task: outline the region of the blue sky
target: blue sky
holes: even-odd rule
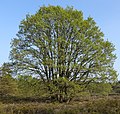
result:
[[[85,18],[89,16],[93,17],[97,24],[101,29],[105,35],[105,39],[107,39],[115,45],[116,50],[115,52],[117,56],[117,59],[114,66],[115,68],[118,72],[120,74],[120,68],[119,70],[120,64],[120,0],[17,0],[0,0],[0,66],[3,62],[7,62],[9,60],[8,57],[9,57],[10,45],[11,39],[15,37],[19,27],[20,21],[25,18],[26,14],[33,14],[38,10],[40,6],[46,5],[59,5],[65,8],[67,6],[73,6],[75,9],[82,10]],[[119,77],[120,80],[120,75]]]

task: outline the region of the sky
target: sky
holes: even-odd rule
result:
[[[9,54],[11,49],[10,47],[10,43],[13,37],[14,39],[19,29],[20,22],[25,18],[26,14],[35,14],[41,6],[46,5],[44,6],[53,5],[55,6],[58,5],[64,8],[67,6],[72,6],[75,8],[73,9],[81,10],[83,13],[85,18],[89,17],[89,16],[93,17],[93,18],[97,24],[101,29],[101,30],[104,34],[106,39],[113,43],[115,45],[116,51],[114,52],[117,56],[117,59],[115,63],[114,67],[117,71],[120,74],[120,0],[0,0],[0,65],[2,65],[2,63],[10,61],[9,60]],[[118,79],[120,80],[120,75],[119,75]]]

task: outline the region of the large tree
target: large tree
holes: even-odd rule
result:
[[[104,39],[104,34],[96,24],[93,18],[89,17],[86,19],[83,18],[83,12],[76,10],[71,7],[64,9],[59,6],[47,6],[49,7],[42,6],[36,14],[32,15],[27,15],[25,19],[21,23],[19,27],[19,31],[16,38],[12,39],[11,47],[12,49],[10,55],[13,64],[17,69],[19,73],[30,73],[35,75],[33,76],[38,76],[46,83],[50,82],[59,78],[64,78],[69,81],[73,81],[86,86],[91,82],[96,81],[100,82],[103,81],[113,81],[117,78],[116,72],[113,67],[116,56],[112,53],[115,49],[112,43]]]

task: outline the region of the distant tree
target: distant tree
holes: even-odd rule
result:
[[[91,95],[107,95],[112,92],[112,87],[110,83],[96,82],[98,83],[93,83],[89,84],[89,86],[87,88],[89,91]]]
[[[12,76],[7,75],[6,76],[0,77],[0,96],[3,95],[1,96],[6,95],[12,95],[13,96],[18,94],[18,91],[17,84],[16,80],[11,77]]]
[[[0,76],[4,76],[9,75],[11,76],[12,75],[12,71],[11,64],[9,63],[3,63],[3,64],[0,68]]]
[[[71,7],[64,9],[59,6],[50,6],[46,7],[44,6],[34,15],[27,15],[25,19],[21,23],[19,27],[19,31],[16,38],[13,39],[11,45],[12,50],[11,51],[10,56],[15,68],[17,67],[18,73],[27,73],[34,74],[34,76],[39,76],[43,81],[47,85],[57,79],[64,77],[66,80],[76,82],[80,85],[84,85],[87,86],[90,82],[97,81],[101,81],[113,82],[116,80],[117,76],[116,72],[113,67],[114,62],[116,58],[115,54],[112,53],[115,49],[114,46],[111,42],[103,40],[104,35],[91,17],[89,17],[86,19],[83,18],[83,14],[81,11],[75,10]]]
[[[46,87],[45,88],[43,84],[41,83],[44,83],[40,80],[34,77],[30,76],[25,76],[19,75],[17,78],[18,89],[19,91],[19,96],[26,97],[37,97],[44,96],[45,95],[47,90]]]
[[[113,92],[118,93],[120,94],[120,81],[118,81],[113,87]]]
[[[12,69],[10,68],[12,68],[10,63],[4,63],[0,68],[0,95],[16,95],[18,91],[17,90],[17,83],[16,78],[15,80],[12,76]]]

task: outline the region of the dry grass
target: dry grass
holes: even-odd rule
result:
[[[109,97],[92,97],[85,100],[86,99],[79,101],[73,101],[69,103],[56,103],[58,102],[50,103],[45,103],[31,102],[23,103],[25,102],[19,103],[0,103],[0,114],[120,114],[120,96],[111,96]]]

